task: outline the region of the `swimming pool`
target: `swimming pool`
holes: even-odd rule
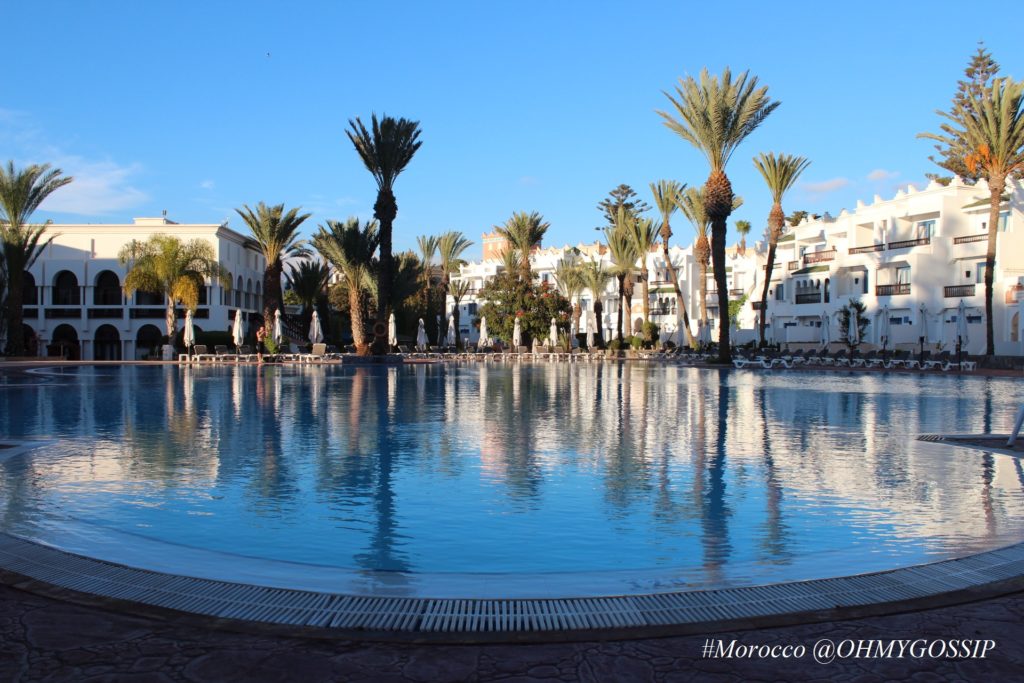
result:
[[[52,369],[0,385],[0,433],[15,439],[44,441],[28,453],[0,459],[0,530],[93,557],[172,573],[268,585],[384,595],[474,596],[605,595],[750,585],[862,573],[947,559],[1019,542],[1024,536],[1024,474],[1016,458],[915,441],[917,433],[1006,431],[1024,394],[1018,379],[872,373],[754,372],[621,363],[376,366],[137,366]]]

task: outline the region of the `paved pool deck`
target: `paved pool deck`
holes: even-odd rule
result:
[[[872,681],[1019,681],[1024,671],[1024,593],[950,607],[886,616],[747,631],[640,640],[519,645],[420,645],[286,637],[224,630],[187,617],[142,615],[71,603],[0,585],[0,681],[100,683],[234,683],[349,681],[395,682],[498,681],[509,683],[532,681],[659,681],[826,681],[868,683]],[[828,664],[816,664],[809,651],[823,637],[838,643],[845,639],[972,639],[995,640],[995,647],[980,659],[839,659]],[[799,659],[706,659],[700,655],[708,637],[744,645],[805,645],[809,654]]]

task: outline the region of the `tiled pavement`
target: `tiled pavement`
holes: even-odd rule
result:
[[[0,682],[48,681],[150,683],[179,680],[197,683],[320,681],[505,681],[804,681],[1008,681],[1024,679],[1024,593],[957,606],[884,617],[719,634],[712,637],[745,645],[805,645],[809,651],[802,659],[702,659],[705,635],[628,641],[516,645],[419,645],[296,638],[226,631],[188,619],[134,615],[64,602],[0,585]],[[819,638],[841,639],[993,639],[997,646],[983,659],[848,659],[827,664],[814,663],[810,650]]]

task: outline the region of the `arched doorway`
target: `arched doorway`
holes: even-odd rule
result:
[[[144,360],[151,357],[159,357],[163,335],[159,328],[153,325],[145,325],[138,330],[136,337],[136,360]]]
[[[1010,342],[1020,342],[1020,313],[1018,312],[1012,316],[1010,328]]]
[[[242,308],[243,280],[241,276],[238,276],[235,286],[234,297],[234,304],[236,308]]]
[[[23,299],[22,301],[24,306],[34,306],[38,305],[38,291],[34,277],[29,271],[24,271],[22,285]]]
[[[71,271],[64,270],[59,272],[55,277],[54,281],[53,298],[53,304],[59,306],[77,306],[81,304],[80,290],[77,278]]]
[[[23,323],[23,337],[25,348],[26,356],[39,356],[38,337],[34,329],[29,325]]]
[[[830,303],[830,278],[825,278],[824,282],[823,299],[824,303]]]
[[[109,360],[118,361],[122,359],[120,334],[117,329],[112,325],[106,324],[99,327],[96,331],[94,341],[94,360]]]
[[[104,270],[97,275],[93,293],[93,304],[99,306],[122,306],[121,284],[118,275],[112,271],[108,270]]]
[[[47,352],[49,356],[58,357],[70,360],[80,360],[80,350],[78,334],[73,326],[66,324],[61,324],[53,332],[52,339]]]

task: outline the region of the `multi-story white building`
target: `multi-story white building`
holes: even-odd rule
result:
[[[984,274],[990,192],[983,181],[971,187],[956,179],[945,186],[933,181],[922,191],[911,186],[887,200],[876,195],[870,206],[859,201],[855,211],[803,221],[780,240],[766,315],[774,323],[773,338],[779,343],[821,342],[821,315],[834,316],[854,298],[864,303],[870,321],[864,341],[881,347],[885,330],[883,319],[888,319],[888,348],[918,346],[922,329],[926,329],[928,347],[954,348],[956,341],[957,316],[961,301],[965,304],[968,334],[967,353],[984,353],[986,339],[985,328]],[[994,278],[994,349],[999,356],[1023,354],[1021,310],[1024,294],[1024,186],[1012,184],[1001,208]],[[830,337],[835,340],[838,325],[831,324]]]
[[[254,241],[220,224],[178,224],[164,218],[135,218],[132,224],[49,224],[40,242],[54,237],[25,276],[24,319],[28,349],[40,355],[61,355],[89,360],[143,359],[158,349],[165,331],[165,297],[139,292],[128,298],[122,288],[127,269],[117,261],[120,249],[134,239],[143,241],[155,233],[171,234],[183,240],[206,239],[213,247],[218,261],[231,275],[232,288],[225,288],[218,282],[207,282],[200,294],[200,301],[194,316],[197,330],[227,331],[237,309],[242,310],[244,319],[261,310],[264,260]],[[184,318],[184,309],[179,309],[179,316]]]
[[[863,343],[881,347],[885,331],[887,348],[915,347],[920,343],[921,319],[925,319],[928,347],[954,348],[960,301],[967,308],[968,341],[964,351],[979,355],[985,348],[984,301],[984,266],[989,208],[989,191],[984,181],[972,186],[955,179],[946,186],[933,181],[922,191],[911,186],[886,201],[877,195],[869,206],[860,201],[854,211],[804,220],[780,239],[770,284],[766,318],[769,340],[785,344],[822,343],[822,315],[831,316],[830,339],[838,342],[838,312],[855,297],[864,304],[870,322]],[[1024,356],[1024,184],[1011,184],[1002,207],[998,229],[994,297],[994,326],[996,354]],[[729,247],[726,262],[730,300],[746,296],[732,340],[741,344],[756,338],[768,250],[760,242],[748,248]],[[651,319],[662,327],[662,339],[678,336],[674,291],[659,247],[648,255]],[[479,304],[475,296],[484,282],[502,269],[501,246],[485,235],[485,260],[467,264],[457,278],[471,280],[470,296],[463,300],[460,318],[463,336],[473,342],[478,334],[471,324]],[[670,249],[685,300],[693,334],[699,334],[702,311],[698,283],[701,275],[691,247]],[[536,250],[531,257],[532,270],[541,281],[555,282],[554,271],[559,262],[573,253],[583,260],[599,259],[608,264],[611,260],[602,243]],[[619,302],[616,282],[611,280],[601,296],[605,311],[600,326],[607,340],[613,336]],[[713,332],[721,319],[713,274],[708,268],[706,315]],[[641,291],[637,286],[627,314],[634,330],[639,323]],[[580,298],[581,307],[589,313],[594,294],[586,290]]]

